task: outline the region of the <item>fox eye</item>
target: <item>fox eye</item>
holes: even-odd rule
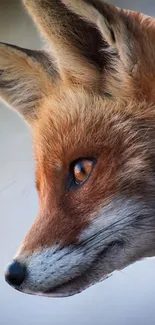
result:
[[[73,188],[79,185],[82,185],[89,177],[90,176],[94,166],[95,160],[93,159],[82,158],[75,161],[71,164],[69,176],[69,181],[68,186],[69,188]]]
[[[94,163],[90,160],[87,160],[86,159],[76,162],[73,168],[73,173],[74,179],[76,184],[80,184],[84,182],[89,176],[92,170],[93,164]]]

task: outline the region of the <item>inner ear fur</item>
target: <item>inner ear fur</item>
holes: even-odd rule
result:
[[[130,11],[124,10],[100,0],[23,0],[26,6],[36,23],[51,46],[51,49],[57,62],[59,69],[62,75],[70,74],[70,76],[74,77],[88,84],[96,78],[96,71],[101,72],[107,71],[109,67],[113,68],[116,61],[112,59],[117,58],[126,70],[130,73],[134,68],[134,66],[137,62],[137,56],[142,56],[145,47],[147,53],[147,46],[149,35],[148,28],[149,30],[153,20],[150,17],[151,23],[144,15]]]
[[[38,115],[37,109],[38,103],[42,98],[46,92],[48,87],[51,86],[52,81],[56,76],[56,71],[52,63],[51,59],[45,51],[35,51],[18,47],[10,44],[0,43],[0,95],[3,100],[10,106],[14,108],[19,114],[23,116],[25,120],[30,121]]]
[[[107,70],[109,63],[109,54],[106,50],[108,47],[107,41],[103,38],[101,34],[93,24],[86,21],[72,11],[60,0],[25,0],[24,2],[27,8],[41,31],[44,37],[48,40],[48,44],[50,44],[50,49],[57,63],[61,76],[65,78],[71,78],[72,82],[82,82],[83,84],[90,85],[94,84],[103,70]]]

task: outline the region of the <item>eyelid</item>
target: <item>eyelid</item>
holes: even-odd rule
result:
[[[93,157],[80,157],[82,158],[78,158],[71,162],[70,166],[70,170],[73,169],[76,164],[81,162],[82,161],[92,161],[94,166],[95,162],[96,164],[96,159]]]

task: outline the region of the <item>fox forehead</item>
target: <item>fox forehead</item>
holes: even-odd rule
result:
[[[49,152],[53,155],[48,159],[60,166],[68,160],[72,161],[80,155],[88,155],[87,151],[91,154],[91,149],[93,149],[93,142],[100,142],[99,131],[99,127],[101,123],[101,117],[104,118],[103,110],[104,110],[103,104],[106,102],[99,96],[94,96],[93,94],[89,94],[83,90],[75,91],[67,88],[66,91],[56,91],[56,94],[50,95],[43,99],[40,104],[39,117],[34,126],[33,127],[33,131],[35,146],[37,154],[37,160],[44,156],[49,156]]]
[[[39,104],[38,111],[38,117],[33,123],[32,128],[36,161],[41,162],[45,161],[58,169],[68,167],[68,164],[80,157],[93,156],[101,156],[105,159],[111,155],[116,158],[118,152],[120,158],[120,152],[124,151],[132,147],[132,152],[135,144],[135,139],[140,140],[140,137],[136,137],[138,132],[142,136],[141,129],[145,120],[151,128],[151,122],[154,115],[154,106],[145,102],[140,102],[131,97],[125,100],[120,98],[106,97],[92,91],[88,91],[81,87],[74,89],[71,85],[63,88],[61,84],[61,87],[57,87],[51,95],[50,90]]]
[[[38,112],[38,118],[32,125],[35,148],[37,160],[41,160],[49,157],[50,162],[59,166],[61,166],[63,162],[65,164],[81,156],[91,156],[91,154],[95,154],[102,149],[105,144],[106,148],[109,144],[109,153],[112,147],[118,139],[117,140],[114,134],[119,131],[121,132],[121,126],[117,130],[116,125],[120,125],[125,113],[124,110],[127,104],[122,103],[120,99],[114,102],[113,98],[103,97],[92,91],[88,91],[80,87],[76,89],[69,87],[63,89],[61,85],[61,88],[57,88],[53,94],[47,94],[42,100],[39,105]]]

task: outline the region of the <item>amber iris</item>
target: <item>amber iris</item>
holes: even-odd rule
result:
[[[93,162],[92,160],[82,159],[84,160],[77,161],[74,166],[73,170],[74,180],[76,184],[81,184],[85,181],[87,180],[87,179],[90,175],[93,168]]]

